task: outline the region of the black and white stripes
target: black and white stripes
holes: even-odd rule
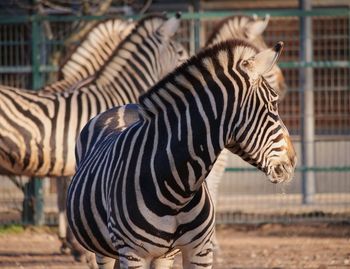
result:
[[[112,109],[92,120],[84,127],[80,139],[77,171],[69,188],[67,212],[70,225],[78,240],[88,249],[101,254],[119,258],[120,268],[148,268],[152,265],[158,268],[169,268],[171,255],[178,249],[182,251],[184,268],[210,268],[212,261],[212,240],[215,216],[212,202],[204,181],[221,151],[225,148],[238,152],[248,158],[250,163],[266,173],[272,182],[290,181],[295,165],[295,153],[286,130],[278,115],[276,104],[278,96],[261,75],[270,70],[275,63],[282,48],[278,43],[275,48],[259,53],[247,43],[231,41],[214,46],[192,58],[158,83],[149,91],[140,97],[140,105]],[[123,131],[113,129],[119,112],[131,109],[136,113],[135,122]],[[87,152],[82,149],[86,145],[90,148]],[[91,137],[91,125],[95,134]]]
[[[170,39],[179,26],[179,17],[167,19],[163,16],[153,15],[139,21],[128,37],[121,42],[107,62],[103,65],[95,75],[75,84],[63,92],[58,90],[53,93],[45,91],[33,92],[4,86],[0,86],[0,157],[1,169],[4,173],[13,174],[43,176],[59,176],[72,175],[75,170],[74,148],[77,135],[89,119],[97,114],[114,106],[137,101],[137,97],[188,57],[182,45]]]

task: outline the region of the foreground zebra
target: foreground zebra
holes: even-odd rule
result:
[[[243,16],[232,16],[221,21],[215,29],[208,40],[207,45],[208,47],[225,40],[236,38],[242,39],[248,41],[253,41],[259,45],[260,50],[267,47],[261,35],[265,29],[268,23],[268,17],[261,19],[253,17]],[[218,157],[218,158],[207,178],[208,186],[214,205],[216,205],[218,188],[219,184],[224,173],[229,152],[224,150]],[[129,108],[122,113],[124,114],[119,113],[118,121],[114,121],[114,128],[121,130],[131,124],[139,118],[135,116],[135,110]],[[278,79],[281,72],[278,67],[272,69],[279,71],[277,72],[270,72],[272,75],[268,77],[268,83],[279,86]],[[218,249],[218,245],[216,242],[215,236],[212,236],[216,251]],[[92,132],[86,135],[93,136],[94,134],[95,126],[91,128]],[[90,147],[86,145],[80,150],[86,150]],[[101,123],[101,119],[99,118],[98,122]],[[101,228],[102,230],[107,228],[105,227]],[[113,120],[108,118],[109,121]],[[279,88],[278,91],[282,91]],[[81,154],[85,154],[82,151]]]
[[[77,170],[68,192],[67,214],[70,226],[79,241],[91,251],[119,259],[120,268],[166,268],[170,268],[174,253],[179,249],[183,252],[183,268],[212,268],[212,240],[215,216],[212,201],[204,180],[221,152],[225,147],[265,173],[271,182],[278,183],[290,180],[294,171],[296,156],[287,131],[279,117],[277,109],[278,96],[262,76],[274,66],[283,46],[280,42],[274,48],[258,53],[254,47],[242,41],[231,41],[216,45],[200,53],[165,78],[139,99],[140,106],[132,105],[112,109],[94,118],[84,127],[79,139],[80,147],[77,151]],[[134,111],[139,120],[124,130],[115,127],[128,111]]]

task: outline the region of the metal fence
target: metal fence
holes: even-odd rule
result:
[[[283,222],[313,220],[346,220],[350,214],[350,9],[316,9],[311,11],[291,10],[253,10],[239,13],[250,15],[254,14],[261,15],[270,14],[271,18],[264,36],[268,44],[272,45],[280,40],[285,41],[285,48],[279,64],[282,68],[289,88],[288,93],[280,105],[280,114],[292,135],[299,158],[297,170],[293,181],[287,185],[273,185],[266,180],[265,176],[236,157],[231,157],[219,189],[218,221],[226,223],[278,221]],[[33,16],[13,18],[0,17],[0,84],[10,85],[25,88],[36,88],[55,80],[55,74],[58,69],[57,65],[52,63],[52,55],[62,49],[63,41],[80,20],[100,20],[106,17],[48,17]],[[177,37],[189,50],[192,54],[202,46],[216,21],[236,13],[232,12],[205,12],[201,13],[184,13],[182,25]],[[313,147],[315,159],[313,166],[307,166],[301,161],[302,147],[305,142],[302,136],[305,116],[302,105],[305,90],[300,83],[300,76],[302,68],[311,68],[313,72],[313,108],[315,129]],[[0,223],[18,219],[22,210],[23,192],[6,178],[0,179]],[[312,22],[312,61],[301,60],[300,47],[302,42],[300,27],[302,18],[310,18]],[[46,215],[55,217],[56,208],[55,191],[51,180],[45,179],[44,186]],[[309,193],[305,186],[308,173],[314,176],[314,193]],[[49,40],[45,32],[44,22],[49,22],[54,39]],[[305,200],[305,195],[310,195],[311,200]]]

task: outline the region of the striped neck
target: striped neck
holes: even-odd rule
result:
[[[135,76],[144,76],[144,82],[147,84],[142,86],[145,90],[155,83],[159,78],[156,77],[157,73],[153,71],[154,67],[152,61],[152,57],[154,57],[152,49],[155,49],[159,41],[157,29],[165,22],[166,18],[162,16],[153,15],[144,19],[139,21],[139,22],[127,37],[121,42],[107,62],[102,67],[96,75],[98,84],[103,85],[113,83],[116,76],[115,73],[127,70],[132,73],[136,70],[139,71]],[[148,63],[148,69],[144,67],[144,62]]]
[[[215,163],[217,157],[226,145],[228,140],[232,137],[233,129],[238,118],[236,113],[240,106],[234,102],[243,96],[245,88],[241,82],[235,80],[236,73],[230,74],[227,66],[234,66],[234,60],[232,56],[232,51],[223,51],[226,55],[226,64],[219,60],[221,55],[214,55],[217,57],[206,57],[199,59],[191,59],[189,63],[182,66],[139,99],[145,121],[151,126],[153,125],[160,129],[157,141],[168,141],[168,148],[181,150],[182,154],[178,155],[179,160],[168,154],[173,154],[172,150],[166,151],[169,159],[175,158],[173,170],[183,173],[179,177],[190,193],[197,191]],[[160,127],[159,123],[165,123]]]

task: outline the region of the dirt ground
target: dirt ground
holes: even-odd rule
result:
[[[286,225],[269,224],[257,226],[219,226],[217,231],[220,245],[220,251],[216,259],[214,268],[221,269],[252,269],[269,268],[273,269],[284,268],[317,268],[321,269],[332,268],[350,268],[350,223],[345,224],[334,224]],[[37,269],[41,268],[60,269],[66,268],[79,269],[88,268],[86,264],[77,262],[70,255],[62,255],[59,250],[60,242],[53,231],[45,228],[35,229],[31,228],[17,234],[9,233],[0,234],[0,268],[26,268]]]

